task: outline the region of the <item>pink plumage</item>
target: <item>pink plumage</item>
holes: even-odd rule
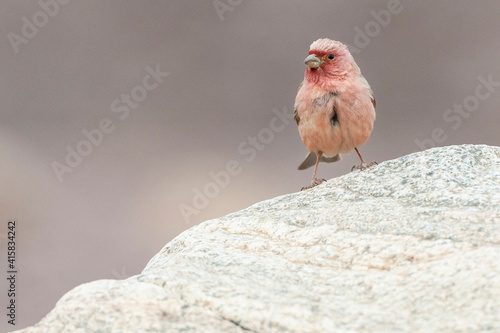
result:
[[[347,154],[355,148],[361,160],[361,164],[358,168],[363,169],[374,164],[366,165],[357,148],[365,143],[369,139],[375,118],[375,101],[372,90],[360,70],[346,46],[339,42],[328,39],[319,39],[311,44],[309,54],[305,60],[306,68],[304,81],[300,85],[295,102],[294,112],[300,135],[303,142],[310,153],[299,167],[300,171],[316,164],[311,187],[324,181],[316,178],[317,167],[320,161],[333,162],[340,160],[340,154]]]

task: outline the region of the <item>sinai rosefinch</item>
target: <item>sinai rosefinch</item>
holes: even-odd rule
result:
[[[355,149],[361,161],[361,165],[352,167],[362,170],[375,164],[375,161],[367,165],[356,148],[362,145],[369,139],[375,118],[375,101],[372,90],[360,70],[346,46],[339,42],[328,39],[319,39],[310,45],[309,55],[304,61],[307,66],[304,80],[299,87],[294,106],[295,117],[301,138],[309,153],[298,169],[303,170],[315,165],[315,169],[310,188],[319,184],[324,181],[316,178],[317,170],[319,162],[335,162],[341,159],[341,154],[346,154]]]

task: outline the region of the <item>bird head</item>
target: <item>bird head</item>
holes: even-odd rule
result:
[[[345,45],[339,42],[324,38],[325,39],[319,39],[312,43],[310,47],[309,54],[304,61],[307,66],[305,76],[306,80],[315,81],[332,79],[335,80],[341,80],[345,79],[352,69],[357,67],[352,56]]]

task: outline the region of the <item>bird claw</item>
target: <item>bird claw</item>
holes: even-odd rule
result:
[[[354,165],[351,170],[351,172],[355,170],[359,170],[362,171],[374,165],[378,165],[378,163],[374,161],[368,164],[364,163],[363,163],[359,165]]]
[[[309,189],[314,187],[326,181],[325,179],[320,179],[314,178],[312,181],[310,186],[303,187],[301,190],[301,191]]]

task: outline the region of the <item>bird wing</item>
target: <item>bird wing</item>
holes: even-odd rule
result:
[[[296,102],[295,101],[294,108],[294,120],[296,121],[297,125],[299,125],[300,119],[299,115],[298,114],[298,106]],[[302,81],[299,86],[298,89],[299,92],[304,82]]]
[[[376,102],[373,91],[365,78],[362,74],[359,74],[359,80],[367,90],[368,94],[369,95],[360,94],[364,96],[364,98],[369,97],[372,104],[375,110],[376,104]],[[345,107],[349,109],[351,111],[348,113],[344,113],[344,116],[350,119],[352,119],[352,115],[358,115],[358,113],[357,109],[353,105],[339,101],[336,101],[336,104],[337,108],[341,108]],[[340,100],[342,100],[342,98],[341,94],[339,94]]]
[[[370,86],[369,84],[362,74],[360,74],[360,81],[365,85],[368,90],[370,94],[372,105],[373,103],[374,109],[376,106],[376,102],[373,91]]]

